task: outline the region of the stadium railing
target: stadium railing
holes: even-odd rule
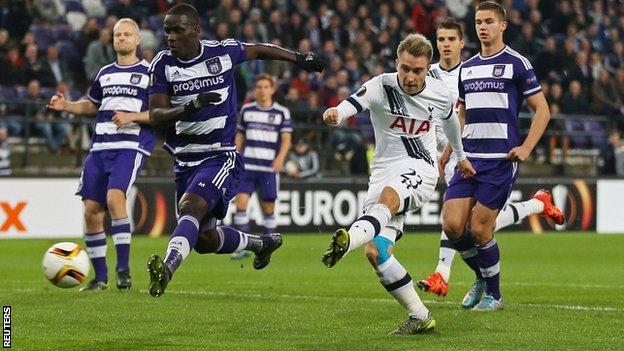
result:
[[[9,142],[13,150],[12,165],[15,175],[21,171],[36,168],[41,175],[52,174],[79,174],[84,157],[88,151],[90,135],[93,130],[93,118],[64,114],[46,122],[53,123],[67,123],[71,125],[71,143],[51,157],[43,137],[34,127],[32,123],[38,121],[33,114],[45,108],[45,101],[22,99],[8,101],[0,98],[0,126],[7,119],[19,122],[22,132],[18,135],[9,135]],[[533,162],[537,164],[550,164],[570,166],[584,166],[580,172],[589,176],[596,175],[599,151],[606,144],[609,122],[607,116],[585,115],[567,115],[559,114],[552,116],[552,120],[533,156]],[[302,110],[292,112],[295,134],[307,138],[312,146],[319,154],[321,170],[325,176],[345,176],[344,171],[335,169],[332,158],[334,152],[329,145],[333,130],[320,122],[321,111]],[[155,176],[169,175],[171,167],[171,159],[158,146],[146,168],[145,174]],[[369,122],[360,122],[353,126],[348,126],[344,129],[357,133],[364,133],[371,136],[372,127]],[[519,122],[522,132],[525,136],[530,126],[532,115],[521,112]],[[569,150],[562,150],[563,138],[569,139],[565,142],[571,146]],[[552,138],[560,140],[554,149],[550,146]],[[9,111],[28,111],[31,113],[13,113]],[[567,173],[565,169],[560,169],[554,173]],[[362,138],[360,142],[367,142],[367,138]],[[37,164],[43,160],[45,165]],[[541,173],[552,173],[550,170]]]

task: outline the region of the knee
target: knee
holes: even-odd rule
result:
[[[100,212],[95,209],[88,207],[86,207],[84,213],[84,218],[87,225],[91,225],[98,224],[99,220],[101,216]]]
[[[452,220],[445,217],[443,223],[443,230],[444,232],[450,240],[455,240],[459,238],[463,233],[465,229],[466,228],[462,228],[461,224],[457,221]]]
[[[218,248],[219,241],[218,238],[218,234],[215,229],[211,229],[200,233],[200,234],[196,243],[194,249],[197,253],[201,254],[214,253]]]
[[[365,254],[367,258],[371,265],[375,266],[377,265],[379,253],[378,252],[377,247],[373,242],[369,242],[365,247]]]
[[[394,243],[389,239],[378,235],[372,241],[367,244],[365,252],[368,259],[372,266],[376,266],[381,265],[389,259],[391,255],[391,248]]]
[[[483,221],[478,219],[474,219],[476,220],[471,221],[471,225],[470,229],[473,237],[474,242],[477,244],[483,244],[489,241],[492,237],[492,228],[487,221]]]
[[[187,197],[183,197],[185,198],[181,199],[178,205],[178,212],[180,215],[185,214],[189,214],[193,216],[199,220],[204,217],[207,212],[207,206],[203,206],[197,201],[192,200],[194,199]]]

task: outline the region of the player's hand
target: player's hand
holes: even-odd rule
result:
[[[135,121],[135,115],[136,114],[127,112],[119,111],[115,111],[115,115],[113,116],[112,121],[116,126],[118,129],[125,125],[126,125]]]
[[[507,159],[511,161],[517,162],[521,162],[525,161],[528,157],[531,151],[526,147],[522,146],[518,146],[510,150],[510,151],[507,156]]]
[[[340,123],[339,114],[337,108],[328,108],[323,114],[323,122],[328,125],[332,126],[336,126]]]
[[[49,109],[57,111],[64,111],[64,110],[66,106],[66,100],[64,96],[64,95],[59,92],[56,93],[56,94],[52,96],[49,102],[46,106]]]
[[[443,152],[440,155],[438,159],[438,170],[441,177],[445,177],[445,168],[450,159],[450,152],[447,151],[446,147]]]
[[[277,173],[281,172],[282,169],[284,165],[284,159],[276,158],[272,163],[272,167],[273,171]]]
[[[221,94],[213,92],[205,92],[198,94],[195,98],[184,105],[184,109],[186,113],[192,113],[198,110],[199,108],[209,106],[215,105],[221,102]]]
[[[459,161],[457,165],[458,171],[462,174],[464,178],[470,178],[477,174],[471,163],[468,159],[464,159],[460,161]]]
[[[295,63],[300,67],[305,70],[309,72],[317,72],[321,73],[324,69],[325,63],[320,59],[313,53],[303,54],[298,52],[295,53],[296,57]]]

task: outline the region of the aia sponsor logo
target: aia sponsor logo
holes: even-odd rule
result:
[[[419,121],[415,119],[402,117],[396,117],[392,124],[390,125],[390,129],[398,130],[411,135],[417,135],[428,132],[431,124],[429,120]]]

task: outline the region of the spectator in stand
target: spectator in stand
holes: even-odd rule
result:
[[[585,94],[583,94],[583,90],[580,82],[575,80],[570,83],[570,84],[567,92],[563,95],[560,104],[563,113],[568,114],[587,114],[589,111],[589,102]]]
[[[561,67],[562,57],[557,49],[557,44],[555,38],[548,38],[545,43],[545,47],[542,51],[537,54],[536,59],[537,63],[534,68],[537,75],[540,80],[551,78],[556,78]]]
[[[0,85],[5,86],[22,86],[26,83],[27,72],[23,57],[20,54],[17,46],[13,46],[8,49],[3,61],[0,64]]]
[[[38,49],[35,44],[31,44],[26,47],[25,54],[25,61],[26,73],[28,81],[34,80],[38,80],[42,86],[47,87],[52,87],[56,85],[56,81],[54,75],[51,70],[50,66],[47,61],[39,58],[38,55]]]
[[[2,28],[0,28],[0,60],[3,59],[5,54],[7,53],[10,42],[9,33],[6,29]]]
[[[511,45],[514,49],[523,55],[532,62],[539,50],[539,43],[534,36],[534,28],[530,23],[526,22],[522,26],[521,33]]]
[[[295,78],[291,80],[290,87],[294,88],[299,91],[299,95],[302,99],[306,99],[308,94],[311,89],[309,77],[309,73],[304,70],[300,70]]]
[[[52,113],[48,113],[45,106],[47,101],[50,97],[41,95],[40,83],[36,80],[31,80],[29,83],[26,97],[28,101],[25,106],[25,116],[29,118],[34,118],[33,127],[42,134],[50,151],[55,152],[59,151],[61,145],[67,137],[70,131],[70,126],[67,122],[63,122]]]
[[[569,72],[567,77],[569,81],[577,80],[585,87],[589,88],[592,84],[593,80],[591,68],[587,61],[588,61],[587,54],[582,51],[577,53],[576,59],[576,63]],[[540,60],[536,61],[541,64]]]
[[[139,24],[141,24],[141,19],[139,11],[134,7],[131,0],[118,0],[116,4],[111,7],[108,12],[109,15],[112,15],[118,18],[130,18]]]
[[[45,70],[51,72],[55,83],[63,82],[70,85],[73,85],[73,77],[70,70],[65,61],[60,60],[59,57],[58,47],[54,44],[47,47],[47,59],[42,62],[49,67]]]
[[[98,41],[91,42],[88,47],[84,59],[86,77],[90,80],[94,80],[97,74],[102,67],[114,61],[115,61],[114,51],[111,43],[111,34],[110,30],[105,28],[100,30],[100,32]]]
[[[8,142],[8,135],[6,127],[0,124],[0,176],[6,176],[12,174],[10,163],[10,157],[11,151],[10,146]]]
[[[604,64],[605,68],[609,73],[614,74],[617,68],[624,68],[624,44],[620,41],[613,43],[613,51],[604,58]]]
[[[616,126],[620,119],[617,115],[622,115],[624,112],[622,100],[617,95],[615,85],[611,79],[607,71],[603,69],[600,72],[598,80],[592,85],[592,99],[593,101],[591,109],[594,114],[600,114],[609,116],[612,118],[611,122],[612,126]]]
[[[548,104],[553,104],[560,105],[561,100],[563,95],[563,89],[560,83],[555,82],[550,85],[549,94],[546,96]]]
[[[612,175],[624,176],[624,140],[621,139],[619,131],[614,129],[609,132],[607,144],[600,150],[599,162],[600,164],[599,172],[601,175],[614,176]]]
[[[624,67],[619,67],[621,68],[616,69],[615,76],[615,92],[617,97],[620,101],[624,101]]]
[[[300,138],[295,144],[293,148],[288,155],[287,160],[284,167],[284,171],[288,177],[302,179],[320,176],[319,171],[320,169],[318,153],[314,150],[312,150],[308,142],[304,138]]]

